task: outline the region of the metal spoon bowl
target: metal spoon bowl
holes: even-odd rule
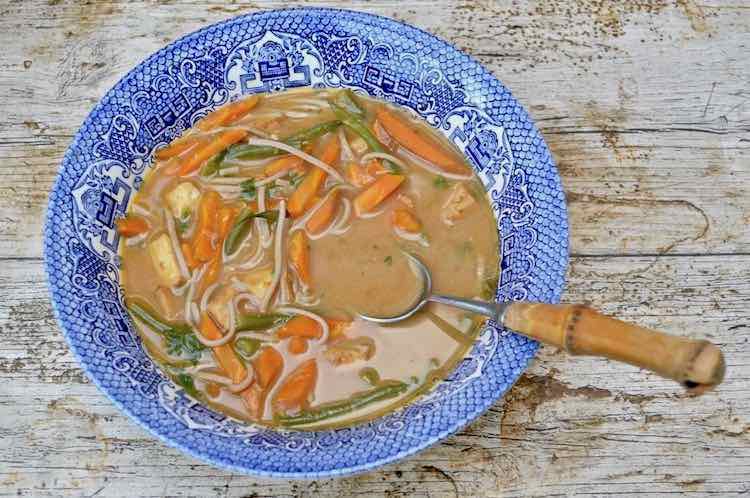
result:
[[[425,306],[429,302],[434,302],[449,305],[463,310],[480,314],[490,317],[501,324],[503,320],[503,312],[509,307],[507,303],[488,302],[443,295],[433,293],[431,273],[424,263],[416,256],[407,252],[403,252],[409,262],[411,268],[422,283],[422,287],[418,297],[409,308],[399,314],[388,316],[377,316],[359,313],[358,315],[361,319],[375,323],[388,324],[399,322],[412,316]]]

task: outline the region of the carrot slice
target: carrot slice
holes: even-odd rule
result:
[[[256,381],[249,388],[242,391],[240,395],[251,417],[255,420],[259,420],[263,417],[263,413],[265,405],[265,400],[267,393]]]
[[[298,217],[304,213],[311,205],[312,200],[324,182],[327,176],[326,172],[318,168],[314,168],[311,172],[307,174],[300,184],[290,197],[287,209],[291,217]],[[330,165],[336,162],[339,156],[340,148],[339,138],[333,135],[323,146],[322,151],[318,157],[322,162]]]
[[[218,213],[220,202],[220,195],[216,192],[211,190],[204,193],[201,198],[198,209],[198,222],[195,235],[193,240],[194,252],[194,256],[198,261],[203,262],[210,260],[216,251],[213,245],[214,240],[217,236]]]
[[[374,177],[368,174],[365,168],[357,164],[352,162],[347,165],[346,170],[346,176],[349,182],[358,187],[363,187],[373,182],[374,181]]]
[[[318,375],[318,369],[315,359],[309,359],[300,365],[284,379],[273,401],[274,407],[285,411],[304,406],[309,402],[316,384]]]
[[[246,378],[247,372],[245,367],[230,344],[225,344],[211,349],[216,360],[226,375],[236,384],[240,383]],[[216,340],[221,338],[223,334],[206,312],[201,313],[199,328],[201,335],[209,340]]]
[[[187,136],[181,137],[173,141],[166,146],[157,150],[153,156],[158,160],[165,160],[176,156],[186,151],[197,144],[202,141],[200,135],[189,135]]]
[[[351,321],[330,319],[325,319],[329,327],[329,332],[328,343],[333,342],[339,339],[344,337],[346,331],[351,324]]]
[[[369,176],[375,177],[381,174],[385,173],[389,171],[383,164],[379,159],[373,159],[367,163],[366,167],[366,171]]]
[[[149,228],[148,222],[140,216],[130,214],[125,217],[115,220],[117,230],[120,235],[126,238],[132,237],[146,232]]]
[[[198,122],[195,126],[202,131],[208,131],[231,123],[246,115],[251,110],[259,103],[259,98],[256,94],[247,98],[239,100],[224,106],[210,113]]]
[[[277,159],[267,165],[264,170],[265,176],[271,176],[285,171],[294,170],[302,170],[304,165],[302,159],[297,156],[292,155],[288,155]]]
[[[277,336],[282,339],[292,337],[314,338],[318,338],[321,336],[322,332],[320,324],[311,318],[301,315],[296,315],[285,323],[277,332]]]
[[[300,230],[293,233],[290,237],[288,249],[290,261],[301,281],[306,285],[311,285],[310,260],[310,249],[308,240],[304,232]]]
[[[261,349],[253,363],[257,381],[261,388],[266,389],[270,388],[278,379],[282,372],[284,363],[282,355],[274,348],[270,346],[266,346]]]
[[[186,242],[181,242],[181,249],[186,263],[190,270],[192,270],[198,267],[200,263],[194,256],[192,246]]]
[[[229,129],[216,134],[214,139],[191,149],[186,154],[186,158],[181,163],[178,173],[183,176],[191,173],[200,167],[202,163],[224,150],[235,143],[243,139],[248,135],[248,131],[239,129]]]
[[[357,213],[363,213],[371,211],[376,207],[400,186],[405,179],[403,175],[383,174],[374,183],[356,197],[354,201],[354,206]]]
[[[220,208],[218,214],[218,233],[220,241],[222,242],[232,228],[235,219],[239,212],[238,208],[231,206],[225,206]]]
[[[339,191],[333,191],[316,212],[309,219],[306,224],[306,228],[313,234],[317,234],[323,231],[330,223],[332,221],[338,207],[339,195]]]
[[[409,211],[405,209],[395,209],[392,213],[392,225],[397,228],[410,233],[418,233],[421,229],[421,224],[417,218]]]
[[[449,151],[442,145],[418,133],[413,125],[409,123],[397,114],[386,107],[381,105],[376,112],[377,119],[389,135],[402,145],[415,154],[436,165],[448,173],[467,174],[471,171],[468,167],[456,154]]]
[[[287,346],[288,351],[292,354],[297,355],[305,353],[308,349],[308,340],[305,338],[296,336],[289,339]]]
[[[217,282],[222,271],[223,266],[221,254],[219,251],[209,262],[206,270],[201,278],[195,295],[201,296],[208,287]]]

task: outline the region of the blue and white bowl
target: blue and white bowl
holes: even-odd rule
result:
[[[218,467],[261,476],[316,478],[362,472],[411,454],[464,427],[505,394],[535,354],[537,343],[490,324],[483,330],[475,346],[450,377],[425,396],[390,415],[351,428],[311,432],[276,430],[243,424],[192,401],[159,370],[145,352],[124,307],[118,268],[118,238],[113,221],[124,212],[151,164],[153,151],[178,135],[212,109],[240,95],[306,86],[352,88],[412,109],[453,141],[467,156],[488,190],[500,234],[501,276],[496,295],[498,300],[532,300],[556,302],[562,293],[568,253],[567,215],[559,178],[546,144],[522,107],[496,78],[463,52],[421,30],[388,19],[355,12],[321,9],[271,11],[240,17],[204,29],[175,42],[148,58],[108,92],[86,119],[65,156],[50,198],[45,229],[45,259],[53,305],[65,336],[87,374],[114,403],[160,439]]]

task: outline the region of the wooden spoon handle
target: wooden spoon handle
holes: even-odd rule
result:
[[[559,347],[572,354],[600,356],[638,366],[679,382],[692,394],[698,395],[718,385],[723,379],[725,371],[724,357],[718,347],[705,340],[697,340],[674,336],[651,330],[606,316],[588,307],[581,305],[564,305],[518,302],[510,305],[503,314],[503,324],[509,328],[544,343]]]

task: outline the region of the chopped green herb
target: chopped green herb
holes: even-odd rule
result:
[[[393,260],[392,256],[389,255],[384,258],[384,263],[390,266],[393,262]]]
[[[180,373],[174,376],[175,383],[182,387],[186,394],[192,397],[201,399],[201,395],[195,386],[193,378],[189,375],[184,373]]]
[[[443,189],[447,189],[449,186],[449,182],[444,176],[440,175],[434,179],[433,184],[436,188]]]
[[[418,384],[419,382],[419,381],[418,377],[414,376],[411,376],[410,379],[410,383],[413,384]]]
[[[177,325],[163,332],[167,347],[168,354],[196,359],[200,356],[205,347],[197,338],[194,331],[188,325]]]
[[[288,176],[289,178],[290,184],[292,188],[295,188],[301,183],[305,176],[294,171],[291,171]]]
[[[381,381],[380,376],[376,369],[371,367],[367,367],[359,370],[359,377],[364,381],[370,385],[374,387],[378,385]]]
[[[498,282],[498,276],[490,276],[492,277],[485,278],[482,283],[481,297],[486,300],[490,300],[495,298],[497,290]]]
[[[241,194],[241,198],[248,200],[254,200],[257,195],[257,190],[255,184],[255,179],[251,179],[244,181],[240,184]]]

